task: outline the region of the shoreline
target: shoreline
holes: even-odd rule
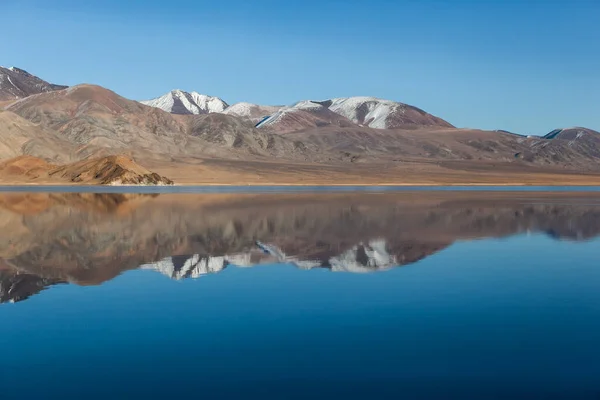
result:
[[[41,183],[13,182],[9,183],[5,182],[0,182],[0,190],[14,187],[33,188],[38,187],[42,188],[59,187],[86,188],[114,188],[116,191],[119,188],[152,188],[169,190],[169,188],[228,188],[232,187],[241,188],[245,187],[252,188],[335,188],[375,188],[379,187],[392,188],[396,187],[402,188],[435,188],[488,187],[493,188],[497,187],[536,188],[542,187],[547,188],[596,188],[600,189],[600,183],[523,183],[519,182],[511,183],[176,183],[172,185],[118,185],[69,183],[55,182]]]
[[[73,182],[52,180],[46,181],[0,181],[0,187],[15,186],[25,186],[29,187],[42,186],[61,186],[84,187],[96,186],[107,187],[179,187],[244,187],[317,187],[476,187],[481,186],[500,187],[509,186],[528,187],[545,186],[568,187],[590,187],[595,186],[600,187],[600,179],[584,180],[579,180],[567,182],[559,179],[551,180],[541,179],[533,182],[511,181],[499,182],[494,180],[479,182],[460,181],[448,182],[441,181],[435,182],[428,181],[424,182],[357,182],[331,183],[319,180],[302,182],[281,182],[271,181],[259,182],[255,181],[249,182],[240,182],[234,181],[218,182],[194,181],[176,182],[172,185],[156,184],[106,184]]]

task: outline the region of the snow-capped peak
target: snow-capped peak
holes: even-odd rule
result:
[[[345,117],[358,124],[363,124],[375,129],[385,129],[389,127],[388,120],[392,113],[398,112],[403,113],[407,105],[374,97],[357,96],[359,97],[339,98],[335,98],[331,100],[330,110]]]
[[[293,113],[299,111],[318,111],[327,109],[352,121],[358,124],[363,124],[373,128],[385,129],[389,127],[386,122],[391,113],[400,109],[403,104],[371,97],[352,97],[348,98],[335,98],[330,100],[320,101],[308,100],[300,101],[290,106],[282,108],[277,112],[260,122],[256,127],[263,127],[275,124],[284,116],[289,113]]]
[[[358,243],[341,254],[325,259],[305,259],[301,257],[287,255],[284,250],[273,244],[264,243],[259,241],[255,242],[256,248],[247,251],[229,255],[212,256],[195,254],[188,256],[178,256],[168,257],[156,262],[141,265],[140,269],[157,271],[173,279],[178,280],[189,278],[197,278],[210,274],[220,272],[229,266],[242,267],[249,267],[266,262],[277,262],[291,264],[301,269],[306,270],[322,267],[329,268],[335,272],[342,272],[361,273],[387,270],[398,264],[397,258],[387,251],[386,241],[382,239],[376,239],[363,243]],[[255,250],[261,250],[258,255]]]
[[[319,112],[323,110],[327,110],[345,118],[357,124],[377,129],[387,129],[396,128],[406,124],[429,125],[451,127],[452,125],[415,107],[389,100],[364,96],[356,96],[358,97],[337,98],[321,101],[307,100],[299,102],[291,106],[283,108],[277,113],[272,114],[270,118],[261,121],[256,127],[262,127],[275,124],[287,114],[301,111],[310,112]]]
[[[387,270],[398,264],[396,257],[389,254],[386,248],[386,241],[382,239],[372,240],[367,244],[362,243],[354,246],[350,249],[336,257],[332,257],[329,261],[332,271],[337,272],[347,272],[360,273],[371,272],[374,270]]]
[[[201,94],[197,92],[188,92],[178,89],[176,89],[160,97],[151,100],[141,101],[142,104],[158,108],[171,113],[178,114],[194,114],[194,115],[210,113],[219,113],[228,108],[228,104],[220,98]]]
[[[340,272],[363,273],[388,270],[398,264],[397,257],[388,253],[385,239],[376,239],[365,243],[360,243],[356,245],[339,255],[331,257],[327,260],[303,260],[296,257],[286,255],[284,251],[276,246],[260,242],[255,243],[264,252],[274,257],[279,262],[295,264],[299,269],[310,269],[320,267],[327,266],[334,272]]]
[[[193,100],[200,109],[205,110],[210,113],[219,113],[223,111],[230,106],[221,99],[217,97],[205,95],[194,91],[190,93]]]

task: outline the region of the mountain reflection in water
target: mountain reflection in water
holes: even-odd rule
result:
[[[259,264],[287,263],[305,270],[324,268],[336,272],[360,273],[386,270],[413,263],[451,246],[455,241],[507,236],[527,232],[544,233],[559,240],[586,240],[600,234],[600,196],[592,194],[557,193],[410,192],[406,193],[328,194],[241,194],[165,195],[69,193],[5,194],[0,197],[0,302],[14,302],[24,300],[50,286],[63,283],[99,285],[131,269],[156,270],[174,279],[195,278],[231,267],[249,267]]]

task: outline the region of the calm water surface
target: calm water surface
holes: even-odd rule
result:
[[[2,399],[57,398],[349,398],[600,398],[600,193],[452,193],[407,191],[402,193],[186,194],[7,193],[0,195],[0,327]]]

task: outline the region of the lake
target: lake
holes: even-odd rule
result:
[[[600,393],[600,195],[595,188],[549,192],[547,188],[489,191],[391,189],[380,191],[303,191],[213,190],[187,189],[187,193],[128,192],[36,191],[20,188],[18,192],[0,193],[0,344],[3,348],[0,375],[1,399],[56,398],[256,398],[267,399],[346,398],[435,399],[540,398],[599,399]]]

